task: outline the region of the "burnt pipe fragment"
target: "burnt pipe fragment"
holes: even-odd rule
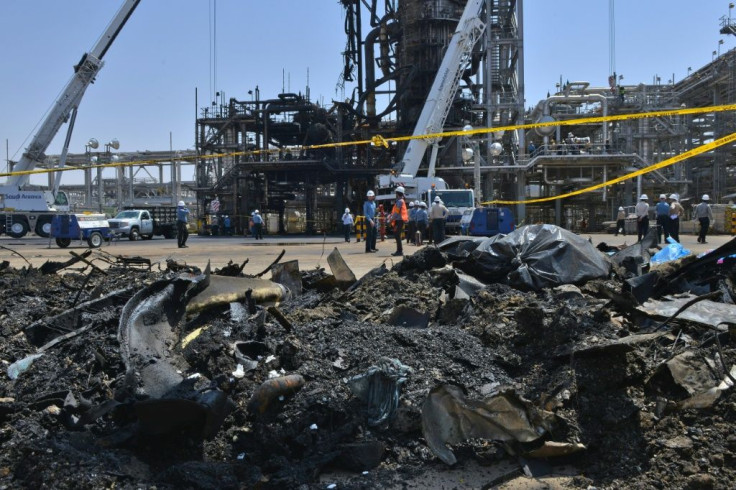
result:
[[[186,428],[196,435],[209,439],[215,435],[225,417],[232,409],[233,405],[222,391],[214,389],[197,390],[194,386],[196,379],[185,379],[181,373],[186,370],[186,360],[174,347],[178,341],[177,326],[185,314],[188,302],[210,284],[210,270],[208,266],[204,274],[194,277],[179,277],[174,279],[157,281],[137,293],[124,307],[120,320],[118,335],[122,356],[126,367],[125,388],[121,391],[134,401],[133,409],[137,417],[139,429],[145,434],[162,434]]]

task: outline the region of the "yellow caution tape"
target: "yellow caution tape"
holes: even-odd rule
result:
[[[414,135],[387,138],[377,135],[368,140],[351,141],[294,147],[292,151],[301,151],[342,147],[346,146],[373,145],[388,148],[391,142],[398,142],[416,139],[433,139],[454,136],[464,136],[522,129],[529,129],[570,125],[594,124],[605,122],[678,115],[688,115],[730,111],[736,110],[736,104],[655,111],[640,113],[599,116],[568,120],[561,120],[546,122],[453,131],[412,136]],[[38,169],[0,173],[0,177],[41,174],[79,170],[93,168],[110,168],[166,164],[170,163],[173,159],[144,160],[88,165],[81,167],[73,167]],[[270,149],[266,150],[244,151],[225,153],[176,157],[176,161],[199,160],[210,160],[220,158],[240,156],[256,156],[280,153],[283,149]],[[645,173],[655,169],[649,166]],[[694,155],[690,155],[681,159],[689,158]],[[497,204],[503,201],[492,201]]]
[[[609,180],[605,182],[556,196],[526,200],[518,200],[514,201],[504,200],[496,200],[483,202],[482,205],[497,204],[526,204],[552,201],[569,197],[589,192],[639,176],[674,164],[709,151],[732,142],[736,141],[736,133],[731,134],[683,153],[644,168],[616,178]]]
[[[386,148],[390,147],[387,141],[383,136],[379,135],[374,135],[372,138],[371,143],[375,146],[382,146]]]

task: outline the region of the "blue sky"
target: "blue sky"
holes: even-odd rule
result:
[[[199,106],[206,106],[215,90],[224,91],[226,98],[249,99],[248,91],[259,85],[262,98],[274,97],[285,86],[286,91],[303,92],[309,75],[312,100],[328,103],[349,97],[352,87],[337,88],[345,43],[343,8],[333,0],[143,0],[106,56],[104,67],[82,101],[69,151],[83,153],[86,141],[93,136],[102,143],[118,137],[121,151],[168,149],[171,133],[174,150],[194,147],[195,89],[199,90]],[[2,146],[2,167],[4,171],[7,140],[10,158],[17,160],[44,115],[72,74],[72,66],[91,48],[123,0],[1,0],[0,5],[0,44],[3,48],[0,69],[0,142]],[[719,17],[728,14],[728,1],[702,0],[697,5],[685,0],[615,0],[616,45],[615,70],[624,76],[623,84],[650,83],[657,74],[665,84],[673,75],[677,81],[686,75],[688,66],[695,70],[710,61],[722,38],[721,53],[736,47],[736,38],[719,35]],[[587,80],[594,86],[606,86],[609,69],[609,0],[525,0],[524,5],[526,106],[532,106],[554,88],[556,80]],[[209,20],[213,4],[217,9],[217,83],[212,80]],[[47,153],[59,153],[66,130],[64,126]]]

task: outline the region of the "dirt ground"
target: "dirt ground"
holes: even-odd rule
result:
[[[732,488],[736,470],[736,396],[731,388],[719,391],[713,400],[703,400],[702,391],[720,384],[736,359],[735,345],[726,325],[711,326],[680,318],[667,322],[642,313],[625,293],[622,271],[577,285],[521,291],[501,282],[484,284],[466,296],[458,292],[458,275],[451,256],[429,246],[397,263],[379,264],[347,290],[330,283],[329,270],[301,269],[302,293],[271,307],[241,299],[216,301],[203,310],[172,313],[155,304],[138,320],[152,326],[156,314],[168,322],[175,339],[167,343],[172,359],[153,356],[152,364],[170,362],[197,396],[217,391],[229,400],[221,421],[205,436],[203,419],[189,416],[190,402],[167,405],[152,427],[142,412],[152,396],[137,391],[121,341],[121,315],[137,294],[159,287],[190,287],[204,270],[172,261],[160,270],[125,264],[104,264],[104,273],[82,263],[45,275],[39,266],[4,266],[0,272],[0,356],[6,371],[0,377],[0,488],[543,488]],[[550,423],[532,441],[487,438],[468,428],[489,417],[485,400],[498,393],[511,393]],[[422,418],[429,396],[441,387],[456,387],[463,396],[462,408],[476,411],[450,414],[469,436],[448,444],[457,460],[453,466],[442,461],[429,445]],[[734,265],[731,261],[709,266],[722,301],[733,303]],[[546,441],[584,448],[570,455],[532,456]],[[383,375],[366,400],[357,394],[353,382],[377,371]],[[696,380],[676,381],[665,362],[680,358]],[[30,365],[18,368],[17,361],[41,353]],[[235,269],[223,267],[212,274],[238,275]],[[670,266],[669,272],[685,266],[691,259]],[[294,375],[278,386],[268,381]]]

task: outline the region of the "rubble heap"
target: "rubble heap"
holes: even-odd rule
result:
[[[493,486],[522,474],[541,476],[564,466],[575,468],[572,487],[729,488],[736,474],[736,437],[731,427],[736,420],[734,310],[734,261],[724,249],[702,259],[687,258],[653,271],[642,258],[636,273],[593,248],[612,269],[601,277],[552,286],[518,282],[518,267],[492,282],[468,275],[471,254],[498,250],[498,244],[462,242],[423,249],[390,269],[381,266],[351,285],[321,270],[297,273],[303,290],[274,299],[268,280],[243,277],[241,266],[210,273],[172,263],[163,271],[142,270],[125,265],[94,272],[4,268],[1,272],[0,356],[7,371],[0,383],[0,485],[7,487],[127,487],[149,485],[163,488],[324,488],[333,482],[340,488],[400,487],[460,468],[469,484],[472,464],[497,470],[476,486]],[[201,292],[220,280],[218,289],[203,301]],[[476,254],[475,264],[489,263]]]

